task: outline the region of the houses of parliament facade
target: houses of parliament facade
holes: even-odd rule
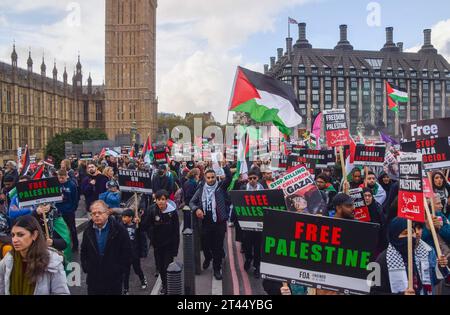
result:
[[[13,45],[10,63],[0,63],[0,162],[17,159],[17,148],[27,145],[31,153],[43,159],[46,144],[55,135],[76,128],[98,128],[105,131],[111,141],[118,136],[129,134],[134,124],[141,138],[145,138],[148,134],[154,139],[157,129],[157,104],[155,78],[156,74],[156,0],[106,0],[105,53],[105,85],[93,85],[91,75],[85,80],[82,64],[79,55],[74,74],[70,79],[65,67],[61,79],[55,63],[51,71],[43,57],[38,73],[34,68],[35,63],[30,51],[27,62],[27,69],[18,68],[19,55]]]

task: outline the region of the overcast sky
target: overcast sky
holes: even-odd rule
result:
[[[307,24],[307,36],[312,45],[319,48],[333,48],[339,39],[339,24],[349,24],[349,38],[355,49],[379,50],[385,42],[385,27],[394,26],[394,40],[404,42],[406,50],[415,51],[422,45],[424,28],[433,28],[433,43],[450,61],[450,0],[412,1],[408,0],[382,1],[350,0],[160,0],[158,5],[157,36],[157,90],[160,111],[178,113],[212,111],[217,120],[224,122],[226,116],[229,99],[236,66],[239,65],[262,72],[264,63],[268,63],[270,56],[275,56],[277,47],[285,47],[288,16]],[[31,48],[34,64],[34,71],[38,72],[44,54],[49,76],[55,59],[61,79],[65,64],[71,78],[79,50],[81,57],[85,81],[91,71],[94,84],[101,84],[104,79],[104,0],[1,0],[0,17],[0,60],[9,63],[12,43],[16,41],[19,57],[19,65],[25,68],[29,49]],[[293,25],[290,33],[296,41],[298,35],[297,26]]]

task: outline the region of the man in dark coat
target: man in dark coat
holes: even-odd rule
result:
[[[202,244],[205,260],[202,267],[206,270],[209,266],[212,259],[213,262],[214,276],[218,281],[223,279],[221,270],[222,266],[222,261],[224,254],[223,244],[227,226],[226,223],[229,217],[230,201],[227,189],[231,182],[232,176],[229,168],[227,165],[224,170],[226,176],[224,180],[219,182],[216,177],[215,171],[211,169],[206,171],[204,177],[206,181],[200,184],[197,191],[189,204],[192,211],[202,222],[201,232]]]
[[[127,230],[117,221],[113,218],[109,216],[108,206],[102,201],[95,201],[91,206],[91,211],[92,219],[89,223],[83,235],[80,253],[81,263],[83,272],[87,273],[87,277],[88,295],[121,295],[122,291],[122,280],[125,272],[132,262],[132,255],[131,242]]]
[[[101,174],[98,169],[95,163],[89,162],[87,167],[88,175],[89,176],[85,177],[81,185],[81,190],[85,197],[86,203],[86,211],[89,212],[90,207],[93,202],[99,199],[99,195],[106,191],[107,189],[106,185],[109,180],[106,176]]]

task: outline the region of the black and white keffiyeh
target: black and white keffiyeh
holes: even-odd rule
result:
[[[408,287],[408,277],[404,261],[402,255],[390,244],[389,244],[386,255],[391,289],[392,293],[400,293],[405,291]],[[429,257],[429,252],[432,250],[431,247],[421,240],[420,240],[418,245],[415,249],[414,253],[416,266],[419,273],[420,279],[423,285],[431,285]]]
[[[202,201],[205,213],[211,212],[212,216],[213,222],[217,222],[216,200],[215,196],[215,192],[218,186],[218,182],[216,181],[214,185],[210,186],[206,182],[203,188]]]

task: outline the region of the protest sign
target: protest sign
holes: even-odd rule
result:
[[[334,150],[319,150],[305,149],[301,149],[299,155],[304,158],[305,158],[307,162],[312,164],[315,166],[313,167],[322,168],[327,168],[331,164],[335,165],[335,157]]]
[[[93,153],[91,152],[83,152],[85,153],[80,153],[80,160],[92,160],[93,158]]]
[[[263,227],[263,222],[264,208],[267,208],[275,210],[283,211],[287,210],[285,201],[283,191],[279,190],[264,190],[260,191],[230,191],[230,195],[234,210],[240,226],[242,230],[253,231],[262,231]]]
[[[370,223],[324,217],[265,209],[264,217],[263,242],[263,249],[261,263],[262,278],[279,281],[350,294],[366,294],[371,291],[367,281],[370,271],[366,266],[377,258],[372,255],[378,242],[379,225]]]
[[[445,168],[450,167],[450,137],[443,137],[441,138],[430,139],[424,140],[419,140],[411,142],[406,142],[401,144],[402,151],[407,152],[413,152],[417,153],[422,154],[423,160],[424,170],[431,170]]]
[[[450,134],[450,118],[446,118],[432,119],[406,123],[401,125],[402,129],[403,137],[403,141],[407,142],[411,142],[413,141],[431,139],[448,137]]]
[[[324,113],[325,127],[327,143],[328,147],[334,147],[347,145],[351,141],[347,123],[346,113],[345,109],[336,109],[334,110],[327,110],[322,113]]]
[[[363,189],[361,188],[355,188],[357,189],[353,189],[349,190],[349,194],[352,198],[355,206],[354,215],[355,220],[357,220],[363,222],[370,222],[371,220],[369,210],[365,203],[363,193]]]
[[[151,172],[130,170],[119,170],[118,176],[119,186],[120,191],[127,192],[135,192],[140,193],[151,194],[152,192],[151,176],[152,174]]]
[[[354,160],[354,166],[362,166],[383,167],[384,165],[386,151],[386,147],[378,146],[369,146],[362,144],[357,144],[356,148]]]
[[[424,205],[423,200],[424,198],[422,172],[422,157],[420,154],[412,153],[406,153],[402,152],[398,158],[400,175],[399,182],[398,207],[398,217],[400,217],[414,221],[424,223],[425,221]]]
[[[19,204],[20,208],[27,207],[44,203],[59,202],[63,200],[62,192],[59,181],[56,177],[47,178],[41,179],[22,182],[17,182],[17,192]]]
[[[279,189],[283,190],[287,201],[286,203],[288,208],[295,211],[302,211],[306,213],[317,214],[322,213],[326,210],[327,206],[322,197],[310,173],[304,165],[300,165],[290,170],[285,176],[284,176],[270,184],[270,189]],[[294,198],[300,199],[304,202],[300,202]],[[302,207],[297,209],[297,206]]]
[[[285,171],[287,168],[287,157],[283,154],[279,152],[271,152],[271,170],[276,171]]]
[[[289,171],[296,167],[300,165],[304,165],[308,170],[310,174],[314,176],[315,169],[316,165],[315,165],[314,161],[308,159],[302,156],[300,156],[296,154],[291,154],[288,156],[287,163],[287,170]]]

